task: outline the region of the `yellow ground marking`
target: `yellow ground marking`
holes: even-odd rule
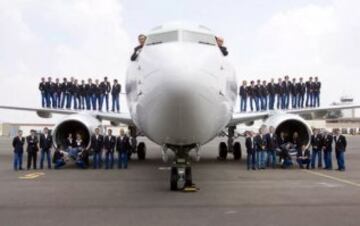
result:
[[[23,176],[17,177],[20,179],[34,179],[40,176],[42,176],[46,174],[42,172],[36,172],[38,173],[33,173],[27,174]]]
[[[303,170],[304,172],[315,175],[326,178],[346,184],[358,187],[360,187],[360,184],[349,180],[343,179],[336,177],[325,174],[318,172],[311,171],[307,170]]]

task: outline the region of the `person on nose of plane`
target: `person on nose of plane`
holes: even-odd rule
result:
[[[216,36],[215,39],[216,37],[216,41],[218,46],[220,50],[224,56],[227,56],[228,54],[227,48],[224,46],[223,47],[224,39],[222,37]]]
[[[139,44],[138,46],[134,48],[134,51],[130,59],[131,61],[135,61],[139,55],[145,43],[147,37],[143,34],[139,34],[141,35],[138,35],[138,40]]]

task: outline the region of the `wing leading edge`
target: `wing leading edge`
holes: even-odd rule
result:
[[[21,107],[9,106],[0,106],[0,109],[10,110],[25,111],[36,112],[39,117],[44,118],[51,118],[53,113],[54,114],[66,115],[77,114],[87,114],[97,118],[100,120],[106,120],[110,121],[115,124],[121,123],[129,125],[133,125],[133,121],[129,113],[117,113],[103,112],[85,111],[81,111],[62,109],[58,109],[36,108]]]
[[[269,111],[257,112],[235,113],[229,123],[228,126],[233,126],[258,120],[264,120],[272,115],[279,114],[297,114],[299,115],[309,113],[313,113],[323,111],[340,110],[353,109],[360,108],[360,105],[342,105],[340,106],[333,106],[314,108],[297,109],[287,110],[277,110]]]

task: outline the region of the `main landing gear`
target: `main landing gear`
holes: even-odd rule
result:
[[[233,155],[234,160],[240,160],[242,156],[242,150],[240,142],[234,142],[235,132],[236,127],[234,126],[230,126],[232,127],[228,127],[228,133],[226,134],[228,138],[227,143],[227,144],[224,142],[220,142],[219,145],[219,157],[217,157],[221,160],[226,160],[228,153],[232,153]]]
[[[137,142],[137,136],[139,135],[136,127],[134,126],[129,126],[130,138],[130,142],[132,149],[131,153],[129,153],[129,158],[130,158],[132,153],[137,154],[139,160],[145,160],[146,158],[146,144],[143,142],[139,142],[139,145]]]

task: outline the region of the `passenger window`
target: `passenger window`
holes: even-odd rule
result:
[[[146,45],[154,45],[169,42],[173,42],[178,40],[178,31],[170,31],[172,32],[167,32],[156,34],[152,34],[147,37]]]
[[[212,45],[215,46],[216,44],[215,36],[208,34],[196,32],[187,31],[183,31],[182,35],[183,37],[183,41],[186,42],[194,42],[202,44]]]

